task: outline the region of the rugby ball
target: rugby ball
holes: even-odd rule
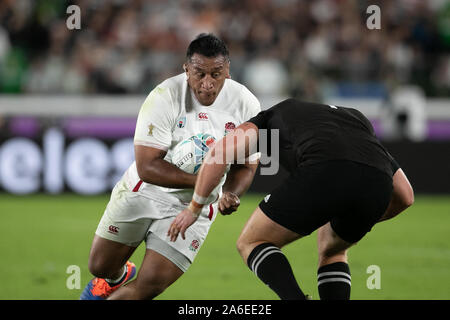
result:
[[[200,134],[194,135],[178,143],[173,149],[172,157],[171,158],[171,162],[176,166],[187,173],[196,174],[200,168],[204,158],[209,150],[209,149],[214,143],[216,139],[210,134],[202,133],[204,134]]]

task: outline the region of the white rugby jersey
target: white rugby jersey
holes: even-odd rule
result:
[[[165,160],[171,162],[172,149],[181,141],[199,133],[206,133],[214,136],[216,140],[220,140],[228,132],[259,113],[261,110],[259,101],[246,87],[231,79],[226,79],[224,84],[214,103],[208,107],[200,104],[188,85],[186,74],[184,73],[165,80],[148,95],[142,106],[138,116],[134,140],[135,145],[142,145],[161,149],[167,151]],[[138,175],[135,161],[125,173],[124,178],[129,189],[143,196],[172,205],[179,205],[183,207],[189,203],[193,194],[193,189],[179,189],[167,188],[143,182]],[[207,203],[213,203],[221,194],[221,187],[225,181],[225,175],[218,186],[209,197]]]

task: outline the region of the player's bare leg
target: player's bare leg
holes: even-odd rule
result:
[[[348,264],[347,253],[348,249],[355,243],[350,243],[340,238],[333,230],[329,222],[318,229],[317,239],[319,260],[318,265],[318,286],[320,298],[324,300],[346,300],[350,298],[351,280],[350,270]]]
[[[98,235],[95,235],[93,241],[90,252],[88,267],[90,272],[96,277],[103,278],[116,279],[123,272],[123,268],[128,259],[131,257],[136,248],[117,242],[99,237]]]
[[[293,232],[278,224],[266,216],[259,207],[258,207],[247,222],[237,242],[237,248],[244,261],[255,274],[276,293],[282,299],[296,300],[301,299],[305,299],[305,296],[299,287],[296,281],[290,265],[287,259],[279,248],[301,237],[298,233]]]
[[[95,235],[93,241],[91,248],[88,265],[90,271],[95,277],[86,286],[81,295],[80,299],[85,300],[102,300],[108,297],[111,293],[119,288],[123,284],[134,277],[136,268],[134,264],[127,261],[136,248]]]
[[[237,248],[245,263],[246,262],[251,251],[258,245],[262,243],[269,242],[280,248],[300,238],[300,235],[278,224],[266,216],[258,206],[254,212],[246,223],[237,241]]]
[[[111,295],[108,299],[117,300],[117,299],[146,300],[152,299],[160,294],[183,274],[183,271],[167,258],[156,252],[147,248],[144,259],[136,279],[121,287]]]
[[[343,240],[334,232],[329,222],[323,226],[318,229],[317,234],[317,239],[319,262],[319,267],[333,263],[338,262],[342,262],[347,263],[347,251],[353,244]]]

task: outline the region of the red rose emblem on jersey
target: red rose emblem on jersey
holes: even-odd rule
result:
[[[227,122],[225,125],[225,133],[227,133],[234,130],[236,127],[236,125],[232,122]]]
[[[197,240],[193,240],[189,248],[191,251],[195,251],[199,248],[200,244],[201,243]]]

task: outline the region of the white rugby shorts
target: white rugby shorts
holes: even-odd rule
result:
[[[170,204],[147,198],[129,190],[121,180],[113,190],[108,204],[95,232],[100,237],[134,247],[139,246],[142,241],[146,241],[146,247],[156,251],[170,260],[185,272],[195,258],[208,233],[217,211],[217,202],[204,208],[197,221],[186,230],[184,241],[180,234],[175,242],[171,242],[167,234],[171,223],[184,207],[180,205]]]

